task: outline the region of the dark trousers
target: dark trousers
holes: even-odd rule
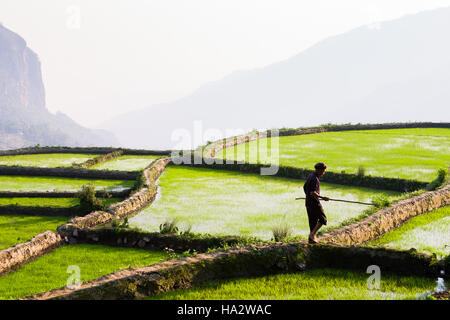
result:
[[[319,222],[323,225],[327,225],[327,217],[326,217],[322,207],[320,204],[311,204],[306,206],[308,216],[310,231],[311,231],[316,227],[317,223],[318,222]]]

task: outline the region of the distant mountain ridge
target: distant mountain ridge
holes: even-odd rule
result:
[[[171,134],[178,128],[192,130],[192,121],[202,119],[204,129],[252,128],[296,127],[332,123],[359,123],[426,121],[439,122],[450,121],[450,8],[441,8],[381,23],[379,28],[360,27],[343,34],[331,37],[288,59],[259,69],[235,72],[221,80],[206,84],[187,97],[171,103],[156,105],[137,111],[127,113],[105,123],[102,127],[116,133],[124,146],[139,148],[173,148],[176,143],[170,140]]]
[[[37,54],[27,47],[25,40],[17,34],[9,30],[0,24],[0,149],[6,149],[17,148],[39,144],[46,145],[86,146],[99,145],[114,145],[118,142],[113,135],[103,130],[92,130],[79,125],[62,113],[52,114],[46,109],[45,100],[45,91],[41,73],[41,66]]]

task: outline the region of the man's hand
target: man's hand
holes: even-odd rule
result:
[[[320,196],[316,191],[312,191],[309,193],[317,199],[317,200],[322,199],[326,201],[327,201],[331,200],[329,198],[324,196]]]

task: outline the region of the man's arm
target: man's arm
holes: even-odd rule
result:
[[[329,198],[325,196],[321,196],[316,192],[318,191],[312,191],[311,190],[310,195],[314,196],[317,200],[322,199],[326,201],[329,201]]]

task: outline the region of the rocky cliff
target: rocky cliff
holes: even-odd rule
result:
[[[0,25],[0,149],[6,149],[22,147],[39,144],[44,145],[57,145],[80,146],[102,145],[107,146],[116,144],[116,140],[113,136],[102,131],[88,129],[79,125],[68,117],[60,113],[55,115],[46,110],[45,99],[45,91],[42,79],[41,66],[38,56],[27,45],[24,39],[15,33]]]

